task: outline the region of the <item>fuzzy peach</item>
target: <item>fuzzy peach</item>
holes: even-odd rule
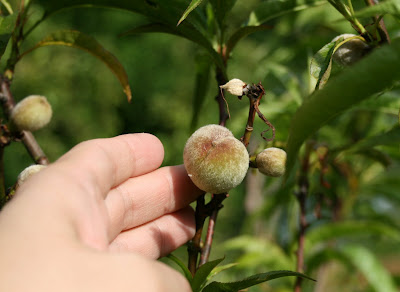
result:
[[[285,168],[286,160],[287,156],[285,151],[281,149],[275,147],[271,147],[265,149],[256,156],[256,164],[259,171],[267,176],[276,177],[282,176],[285,172]]]
[[[187,142],[184,149],[184,164],[188,174],[195,185],[200,189],[206,192],[215,194],[226,193],[241,183],[246,175],[249,165],[249,157],[246,147],[237,139],[233,135],[227,128],[217,125],[207,125],[194,132]]]

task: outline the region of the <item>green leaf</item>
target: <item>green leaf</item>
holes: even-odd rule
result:
[[[203,35],[199,34],[184,33],[175,27],[167,26],[161,23],[152,23],[137,27],[126,32],[120,35],[123,36],[127,36],[140,33],[165,33],[179,36],[190,40],[202,46],[210,54],[214,61],[217,66],[223,69],[223,72],[225,72],[225,67],[222,60],[221,56],[215,51],[211,44]]]
[[[138,0],[119,0],[121,1],[110,0],[35,0],[36,3],[42,6],[45,10],[43,17],[33,28],[45,19],[52,15],[65,9],[87,7],[100,7],[125,10],[143,15],[150,19],[153,23],[148,26],[154,26],[154,28],[148,27],[146,31],[144,27],[132,30],[126,33],[127,34],[142,32],[152,32],[160,31],[184,37],[204,47],[210,53],[218,67],[226,74],[224,64],[221,57],[214,49],[211,43],[206,37],[207,33],[206,30],[207,24],[204,16],[200,13],[194,13],[199,10],[193,11],[188,19],[183,23],[177,27],[176,24],[185,8],[185,3],[177,0],[148,0],[144,1]],[[160,27],[165,25],[165,28]]]
[[[38,43],[32,48],[23,53],[21,57],[34,50],[41,47],[55,45],[59,45],[78,48],[88,52],[96,57],[105,63],[116,76],[120,82],[127,97],[129,102],[132,97],[127,74],[125,70],[121,64],[116,57],[106,50],[92,37],[88,35],[82,33],[78,31],[70,30],[64,30],[52,33],[46,37]]]
[[[373,253],[364,247],[363,246],[352,246],[346,246],[340,249],[340,252],[344,254],[352,263],[357,269],[361,271],[370,284],[374,289],[374,291],[381,292],[394,292],[398,291],[395,283],[393,279],[387,270],[386,270]]]
[[[373,17],[379,15],[383,15],[388,14],[396,16],[400,16],[400,1],[396,0],[385,0],[387,1],[383,1],[378,4],[364,8],[362,10],[355,12],[355,16],[360,18],[363,17],[367,18],[368,17]]]
[[[267,25],[258,25],[256,26],[248,26],[242,27],[235,31],[230,37],[226,43],[226,54],[229,56],[230,53],[239,41],[243,38],[253,33],[273,28],[271,26]]]
[[[392,43],[376,50],[349,68],[326,84],[324,88],[315,92],[307,99],[297,111],[292,119],[287,149],[288,155],[286,169],[286,178],[290,175],[294,166],[298,152],[303,142],[325,124],[340,113],[372,95],[380,92],[386,88],[390,87],[395,81],[400,79],[400,45],[400,39],[395,39]]]
[[[203,0],[192,0],[188,7],[187,8],[184,12],[182,16],[179,20],[177,24],[177,27],[183,20],[187,19],[186,18],[189,14],[191,12],[199,5],[200,5]]]
[[[180,268],[183,272],[186,278],[189,282],[191,282],[193,278],[190,271],[189,270],[183,262],[178,258],[171,254],[170,254],[165,257],[176,263]]]
[[[66,9],[88,7],[99,7],[124,10],[143,15],[156,22],[160,22],[175,27],[178,20],[185,9],[187,5],[183,2],[178,0],[121,0],[117,1],[113,0],[56,0],[58,1],[50,0],[33,0],[38,4],[42,6],[45,10],[44,19],[56,13]],[[190,21],[186,21],[184,26],[194,28],[202,32],[204,32],[206,25],[203,15],[199,13],[192,13],[191,16]]]
[[[320,49],[314,56],[311,61],[310,66],[310,74],[317,80],[316,89],[320,89],[324,86],[328,79],[330,75],[332,64],[332,56],[337,43],[338,42],[334,41],[327,44]]]
[[[337,240],[341,238],[345,238],[349,237],[370,235],[373,234],[387,237],[395,241],[400,243],[400,232],[399,230],[384,223],[379,222],[375,221],[342,221],[344,222],[327,223],[314,228],[308,230],[306,238],[306,245],[308,249],[316,245],[321,244],[325,244],[331,240]]]
[[[196,63],[196,74],[194,94],[193,101],[193,111],[191,123],[191,133],[196,129],[196,125],[201,111],[201,108],[205,100],[206,94],[208,90],[210,78],[211,65],[211,61],[208,55],[202,54],[198,54],[195,61]]]
[[[303,10],[307,8],[321,5],[327,3],[326,1],[316,0],[268,0],[260,3],[254,10],[251,14],[249,20],[248,25],[252,26],[261,24],[267,21],[285,14],[297,11]]]
[[[13,10],[11,6],[8,1],[4,0],[0,0],[0,3],[5,7],[7,11],[10,15],[15,13],[13,11]]]
[[[0,17],[0,59],[4,53],[6,49],[8,43],[11,37],[13,31],[15,27],[15,25],[17,18],[17,14],[12,14],[4,17]]]
[[[220,262],[224,260],[224,258],[223,258],[212,261],[210,261],[206,263],[199,267],[199,268],[196,272],[191,283],[191,285],[193,292],[197,292],[201,291],[202,286],[205,284],[207,279],[212,271]]]
[[[222,266],[216,267],[211,271],[207,278],[207,282],[217,275],[222,272],[238,265],[238,263],[230,263],[232,264],[227,264]]]
[[[315,280],[303,274],[295,272],[282,270],[283,271],[273,271],[254,275],[240,281],[234,282],[225,283],[217,282],[213,282],[206,286],[202,291],[205,292],[220,292],[224,291],[229,292],[236,292],[239,290],[247,288],[264,282],[283,277],[289,276],[293,276],[300,277],[314,281]]]

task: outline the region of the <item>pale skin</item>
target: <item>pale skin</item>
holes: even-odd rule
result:
[[[163,146],[157,138],[148,134],[130,134],[113,138],[93,140],[81,143],[48,167],[28,179],[19,189],[14,198],[0,213],[0,291],[53,291],[97,291],[130,291],[191,291],[189,284],[181,274],[156,260],[168,254],[189,240],[194,234],[194,214],[189,204],[202,193],[191,182],[183,166],[160,167],[164,154]]]

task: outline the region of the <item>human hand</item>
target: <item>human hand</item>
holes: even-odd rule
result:
[[[36,174],[20,187],[15,197],[0,213],[0,291],[191,291],[188,284],[181,274],[154,260],[169,253],[190,239],[194,234],[194,220],[193,211],[188,205],[202,193],[192,184],[183,166],[160,167],[164,153],[160,140],[150,134],[131,134],[108,139],[96,139],[79,144],[53,164]]]

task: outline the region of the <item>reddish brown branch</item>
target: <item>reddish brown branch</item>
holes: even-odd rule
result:
[[[213,197],[210,203],[209,202],[210,206],[209,210],[211,211],[205,242],[204,247],[202,248],[200,261],[199,266],[200,266],[207,262],[208,261],[211,249],[217,216],[219,211],[223,206],[222,201],[228,197],[228,196],[227,192],[223,194],[217,194],[213,195]]]
[[[261,83],[257,83],[259,84],[247,85],[244,91],[249,99],[250,104],[249,109],[249,113],[247,122],[244,134],[241,139],[242,143],[247,147],[250,141],[251,136],[253,131],[253,126],[256,113],[268,126],[269,128],[261,133],[262,138],[267,141],[272,141],[275,137],[275,129],[273,125],[266,119],[259,109],[259,105],[262,98],[265,94],[265,91]],[[265,138],[263,134],[271,129],[272,131],[272,138]]]

